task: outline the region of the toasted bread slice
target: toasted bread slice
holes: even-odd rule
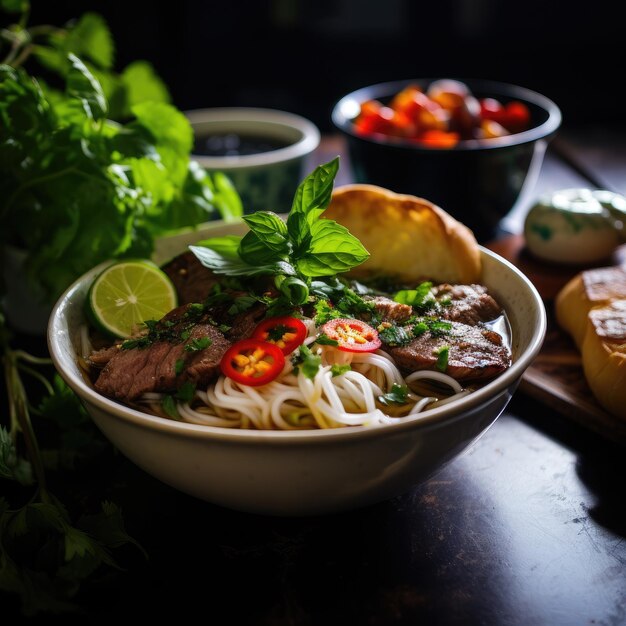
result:
[[[626,299],[613,301],[607,305],[592,308],[588,315],[587,326],[581,352],[586,380],[599,403],[611,413],[626,420]]]
[[[592,307],[606,305],[616,299],[626,299],[626,267],[615,266],[586,270],[580,273],[570,280],[558,293],[555,302],[555,313],[558,324],[572,336],[579,349],[581,349],[587,328],[587,316]]]
[[[345,227],[362,242],[371,255],[369,259],[350,273],[355,276],[367,276],[384,275],[396,278],[401,281],[431,280],[437,282],[470,283],[479,281],[481,274],[481,260],[479,247],[472,231],[437,206],[426,200],[415,196],[397,194],[378,186],[362,184],[353,184],[335,188],[331,202],[323,217],[334,220]]]

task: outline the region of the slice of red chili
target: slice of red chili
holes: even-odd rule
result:
[[[275,344],[252,338],[248,338],[235,343],[225,352],[220,363],[221,369],[224,375],[241,384],[252,386],[260,386],[270,382],[280,374],[285,364],[285,360],[282,350]]]
[[[337,318],[329,321],[322,326],[322,331],[330,338],[338,342],[338,349],[349,352],[372,352],[378,349],[381,345],[381,341],[376,330],[364,322],[354,319]]]
[[[258,324],[251,337],[275,344],[282,350],[283,354],[288,355],[300,345],[303,343],[307,335],[307,329],[304,323],[299,319],[289,316],[283,316],[265,319]]]

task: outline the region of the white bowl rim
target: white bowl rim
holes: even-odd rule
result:
[[[546,334],[547,318],[543,300],[530,280],[514,265],[499,255],[480,246],[481,253],[494,259],[520,278],[525,284],[536,306],[539,318],[532,339],[526,349],[506,371],[483,387],[449,404],[404,419],[395,423],[372,426],[353,426],[335,429],[319,429],[284,431],[268,431],[228,428],[194,424],[151,415],[123,405],[102,395],[86,383],[82,377],[62,368],[62,352],[59,341],[65,333],[59,332],[64,308],[84,281],[93,279],[110,261],[100,264],[76,280],[57,301],[50,316],[47,335],[49,351],[57,371],[77,395],[106,413],[120,419],[129,421],[143,428],[151,428],[177,436],[207,439],[241,444],[282,445],[319,443],[328,439],[329,444],[391,435],[415,428],[432,426],[444,420],[460,417],[463,413],[495,398],[519,380],[541,348]]]
[[[550,137],[556,133],[562,122],[562,112],[555,102],[543,94],[523,86],[489,79],[449,77],[451,79],[466,83],[472,92],[484,90],[494,96],[504,93],[509,97],[529,102],[545,111],[547,117],[545,121],[524,131],[486,140],[469,139],[460,141],[452,148],[441,148],[431,147],[408,141],[380,135],[363,136],[356,133],[351,120],[342,114],[347,102],[355,101],[360,102],[375,96],[370,93],[389,95],[397,92],[401,87],[416,83],[428,84],[439,79],[424,77],[418,78],[387,81],[364,86],[354,90],[340,98],[333,106],[331,116],[334,125],[342,132],[364,142],[399,148],[416,152],[423,152],[433,154],[472,151],[485,151],[521,145]]]
[[[259,154],[235,156],[213,157],[191,153],[191,158],[205,167],[212,169],[238,169],[276,164],[300,158],[313,152],[319,145],[321,138],[320,131],[314,123],[299,115],[289,112],[272,109],[248,107],[217,107],[211,108],[194,109],[183,112],[192,125],[203,123],[235,122],[240,121],[265,123],[299,130],[303,137],[296,142],[286,147]]]

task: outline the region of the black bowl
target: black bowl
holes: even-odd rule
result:
[[[555,134],[561,123],[561,113],[559,107],[545,96],[520,86],[485,80],[456,79],[465,83],[476,98],[493,97],[504,103],[515,100],[525,103],[531,112],[531,127],[526,131],[504,137],[485,140],[466,140],[449,149],[424,147],[401,139],[380,136],[364,137],[355,132],[353,123],[362,102],[373,98],[387,104],[394,95],[407,85],[418,84],[425,90],[434,79],[414,79],[381,83],[359,89],[341,98],[335,105],[332,112],[332,122],[347,137],[348,149],[355,182],[379,185],[395,192],[416,195],[435,203],[472,229],[477,239],[484,243],[496,234],[501,220],[510,212],[525,186],[534,185],[549,141]]]

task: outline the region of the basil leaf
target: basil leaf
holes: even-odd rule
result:
[[[213,250],[222,256],[231,259],[238,259],[238,250],[242,237],[234,235],[229,235],[227,236],[211,238],[197,242],[197,246],[209,248]]]
[[[212,249],[195,246],[189,246],[189,248],[203,265],[217,274],[221,274],[233,276],[274,275],[280,274],[289,275],[295,275],[296,272],[293,266],[284,261],[257,266],[246,263],[238,258],[228,258],[223,256]]]
[[[272,212],[266,211],[259,211],[242,218],[248,225],[253,233],[255,233],[259,239],[268,248],[283,255],[288,255],[290,247],[289,244],[287,227],[285,223],[279,216]]]
[[[312,277],[327,276],[347,271],[360,264],[368,258],[369,254],[357,238],[352,235],[346,228],[331,220],[321,220],[312,224],[311,229],[312,238],[308,253],[296,261],[297,270],[305,276]]]
[[[254,265],[262,265],[274,262],[282,259],[285,255],[271,248],[254,232],[250,231],[243,236],[239,245],[238,252],[240,258],[247,263]]]
[[[288,230],[295,243],[299,245],[307,232],[301,218],[293,217],[297,214],[304,214],[309,225],[313,224],[330,203],[334,181],[339,167],[339,157],[336,158],[325,164],[319,166],[301,182],[296,191],[287,223]]]
[[[289,236],[294,245],[293,256],[297,258],[308,250],[310,245],[311,239],[310,226],[306,214],[302,213],[291,213],[288,218],[287,225]]]

